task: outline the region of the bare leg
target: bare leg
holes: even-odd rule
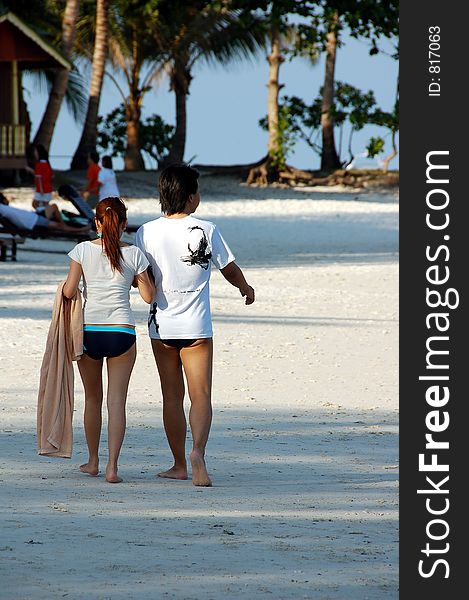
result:
[[[51,229],[73,233],[91,231],[91,224],[85,226],[79,227],[75,227],[68,225],[62,221],[58,222],[50,220],[48,226],[49,229]]]
[[[126,421],[126,413],[125,409],[128,387],[132,371],[136,357],[136,345],[134,344],[128,351],[117,357],[107,359],[108,381],[107,401],[108,413],[108,437],[109,457],[106,469],[106,480],[110,483],[119,483],[123,480],[117,475],[118,467],[118,460],[125,433]]]
[[[63,223],[63,220],[59,209],[57,205],[55,204],[50,204],[50,203],[45,206],[45,217],[50,220],[55,222],[62,223]]]
[[[57,205],[55,204],[48,204],[45,208],[45,217],[50,220],[49,228],[54,229],[70,232],[75,232],[88,231],[91,229],[91,225],[87,225],[80,227],[75,227],[68,225],[63,221],[61,213]]]
[[[211,486],[212,484],[205,465],[205,450],[210,430],[212,418],[211,393],[212,379],[213,345],[212,338],[197,340],[194,345],[181,350],[180,355],[187,381],[191,405],[189,417],[193,441],[193,447],[190,457],[192,468],[192,481],[195,486]]]
[[[169,445],[174,458],[174,465],[169,470],[159,473],[159,477],[187,480],[187,466],[185,456],[185,443],[187,427],[183,404],[185,390],[181,362],[178,349],[168,346],[157,340],[152,340],[152,347],[160,378],[163,400],[163,418],[164,426]]]
[[[81,471],[90,475],[97,476],[99,469],[99,462],[98,453],[102,422],[102,403],[103,397],[102,374],[102,369],[103,361],[91,359],[85,353],[78,362],[78,367],[84,387],[85,395],[84,428],[89,454],[88,462],[80,466]]]

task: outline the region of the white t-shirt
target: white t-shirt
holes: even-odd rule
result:
[[[84,319],[84,324],[123,324],[136,325],[130,306],[130,299],[129,292],[134,276],[146,270],[149,263],[140,249],[135,246],[125,246],[121,248],[123,259],[123,272],[113,271],[107,256],[103,253],[101,245],[87,240],[76,245],[68,254],[70,258],[81,264],[83,272]]]
[[[15,225],[20,228],[32,230],[35,226],[37,224],[38,216],[35,212],[16,208],[11,206],[7,205],[0,204],[0,214],[8,219]]]
[[[135,244],[145,252],[153,270],[156,286],[156,294],[149,314],[149,334],[152,339],[195,339],[212,337],[212,326],[210,310],[209,285],[212,263],[220,270],[236,259],[214,223],[189,216],[183,218],[170,218],[162,217],[143,225],[137,232]]]
[[[101,167],[98,176],[98,180],[101,184],[99,187],[99,200],[101,200],[110,197],[119,197],[120,195],[119,190],[117,186],[116,176],[113,170],[107,168]]]

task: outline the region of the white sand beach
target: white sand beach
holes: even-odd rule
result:
[[[147,307],[133,290],[132,300],[138,322],[138,355],[128,397],[128,427],[120,462],[121,485],[106,484],[103,475],[92,479],[77,470],[87,456],[83,430],[83,390],[75,368],[74,454],[71,460],[39,457],[36,452],[36,403],[38,380],[55,290],[66,274],[72,242],[29,240],[18,250],[18,262],[0,262],[1,421],[0,432],[0,598],[10,600],[160,600],[295,600],[385,600],[398,598],[398,197],[396,192],[354,191],[333,188],[285,189],[244,187],[231,177],[201,177],[202,203],[196,215],[216,222],[257,294],[257,302],[246,308],[238,292],[217,273],[212,276],[212,308],[215,334],[214,419],[206,457],[214,488],[196,488],[189,482],[158,479],[156,473],[170,466],[170,455],[162,425],[161,391],[146,330]],[[127,198],[130,223],[141,223],[159,215],[154,174],[117,174],[121,190]],[[30,208],[31,189],[4,189],[14,206]],[[105,457],[107,435],[103,429],[102,461]]]

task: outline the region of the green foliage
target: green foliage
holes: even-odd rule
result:
[[[321,145],[317,142],[321,127],[322,93],[322,87],[319,96],[309,105],[297,96],[284,96],[279,108],[279,130],[283,129],[279,134],[279,160],[289,154],[299,139],[304,140],[315,153],[321,154]],[[342,127],[347,121],[351,127],[351,134],[349,142],[349,150],[351,145],[351,137],[354,132],[361,129],[370,123],[377,124],[380,119],[384,122],[388,114],[376,108],[376,101],[372,91],[364,92],[346,83],[336,82],[335,86],[334,103],[331,109],[336,126]],[[263,129],[267,129],[267,117],[258,122]]]
[[[387,129],[390,131],[393,150],[396,155],[397,153],[396,134],[399,130],[399,98],[397,98],[392,112],[386,112],[378,108],[370,114],[369,121],[370,123]],[[377,138],[371,138],[367,147],[367,150],[370,157],[373,158],[384,151],[384,140],[379,137]]]
[[[168,154],[174,132],[174,127],[165,123],[159,115],[154,114],[146,119],[141,121],[139,127],[139,137],[142,151],[152,158],[159,164]],[[127,125],[124,106],[120,105],[105,117],[100,116],[98,119],[98,146],[102,151],[107,152],[115,156],[124,156],[126,151],[127,141]]]
[[[61,37],[61,14],[56,2],[49,0],[0,0],[0,15],[10,11],[12,12],[45,39],[59,49]]]
[[[376,101],[373,93],[371,90],[365,93],[351,85],[344,83],[336,82],[335,90],[334,115],[334,121],[339,124],[343,123],[348,119],[354,131],[362,129],[369,121],[371,110],[376,106]]]
[[[310,23],[317,33],[317,43],[325,44],[326,37],[336,16],[339,18],[333,27],[340,45],[340,34],[344,27],[348,27],[351,36],[357,39],[362,38],[368,39],[371,43],[370,54],[373,55],[379,52],[378,43],[379,37],[397,38],[399,31],[399,0],[393,0],[342,0],[319,0],[310,15],[311,19]]]
[[[369,122],[375,125],[385,127],[395,134],[399,129],[399,100],[397,100],[395,104],[394,108],[392,112],[387,112],[383,111],[379,108],[374,111],[370,116]]]
[[[275,151],[270,153],[270,157],[274,166],[279,170],[284,170],[286,166],[286,159],[293,149],[296,142],[296,136],[288,105],[281,105],[279,108],[278,119],[277,136],[276,140]],[[265,127],[267,130],[267,118],[261,121],[265,123]]]
[[[373,158],[379,154],[383,152],[385,142],[383,138],[379,137],[371,137],[368,144],[366,148],[368,155],[368,157]]]

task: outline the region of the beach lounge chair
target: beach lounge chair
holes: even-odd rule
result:
[[[79,213],[81,217],[86,218],[88,222],[94,223],[95,213],[91,208],[86,202],[77,189],[73,186],[69,184],[65,184],[58,187],[58,194],[64,199],[70,201]]]
[[[58,194],[64,199],[70,201],[79,213],[81,217],[88,219],[92,223],[94,223],[95,214],[94,212],[81,195],[79,191],[72,185],[68,184],[63,184],[58,189]],[[128,224],[125,230],[129,233],[134,233],[139,229],[140,225],[132,225]],[[65,218],[69,213],[67,211],[63,211]]]
[[[0,226],[0,261],[5,262],[8,257],[8,250],[10,250],[10,258],[12,261],[16,261],[17,251],[17,246],[24,243],[25,239],[22,237],[8,233],[4,233]]]
[[[45,227],[35,227],[32,229],[21,228],[10,221],[7,217],[0,215],[0,234],[4,235],[8,234],[14,238],[17,243],[23,243],[18,240],[31,239],[42,239],[65,240],[76,240],[77,242],[91,239],[94,235],[92,231],[82,232],[84,231],[64,231],[52,229]],[[16,254],[16,245],[14,249]]]

